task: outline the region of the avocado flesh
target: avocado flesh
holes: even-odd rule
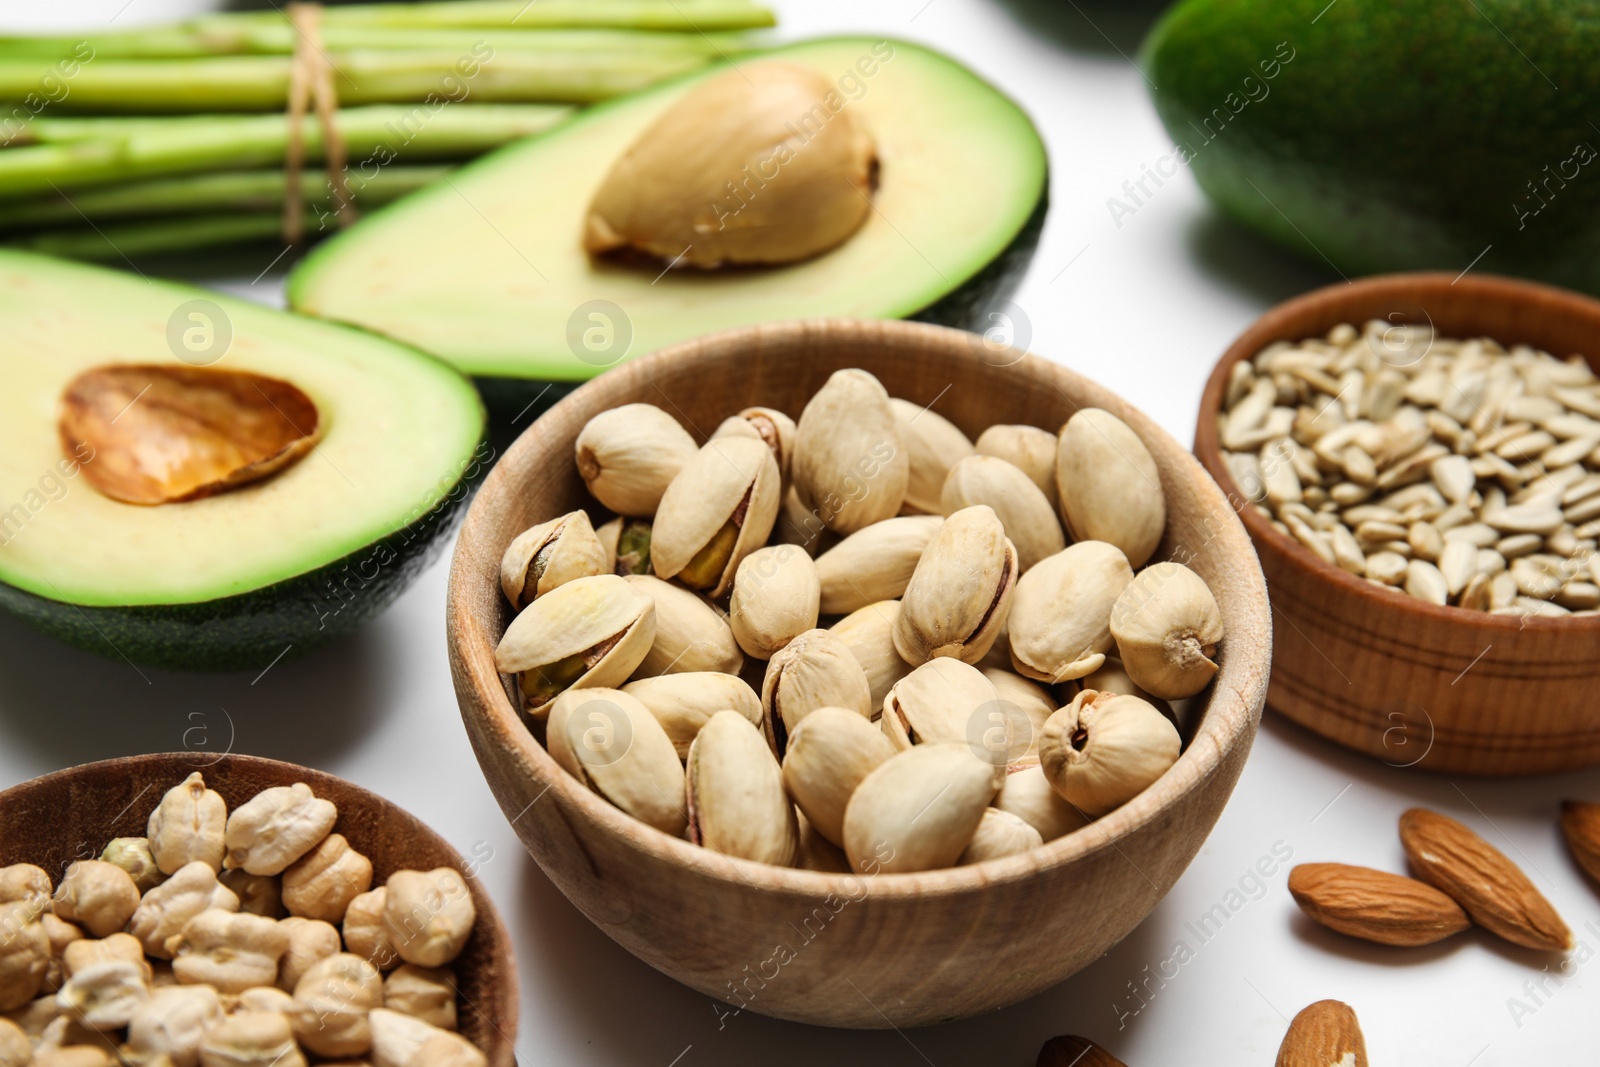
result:
[[[0,443],[0,604],[52,633],[108,655],[175,668],[236,669],[272,661],[291,644],[295,655],[350,630],[393,600],[429,558],[487,457],[479,454],[485,418],[470,382],[422,353],[356,331],[303,319],[217,294],[20,252],[0,251]],[[190,300],[210,301],[232,322],[232,344],[214,366],[289,380],[312,397],[327,429],[311,453],[266,480],[199,500],[144,508],[102,496],[63,455],[56,424],[62,387],[84,369],[109,363],[182,365],[168,346],[169,317]]]
[[[1525,0],[1308,0],[1186,0],[1167,13],[1146,42],[1143,59],[1157,109],[1177,147],[1186,151],[1200,186],[1224,213],[1315,262],[1348,274],[1407,269],[1487,270],[1521,274],[1600,292],[1600,131],[1590,124],[1600,113],[1600,4]],[[1294,55],[1269,81],[1261,70],[1284,42]]]
[[[364,326],[434,353],[479,379],[585,380],[623,358],[718,329],[771,320],[814,316],[909,317],[946,305],[933,319],[972,326],[999,287],[1013,285],[1037,238],[1045,201],[1046,156],[1037,132],[1016,105],[955,61],[909,43],[848,38],[808,42],[737,60],[751,63],[764,56],[816,65],[836,86],[848,70],[856,80],[850,103],[875,137],[881,166],[872,210],[863,226],[837,249],[784,267],[701,271],[591,260],[580,246],[589,201],[614,160],[682,93],[720,67],[587,110],[548,134],[509,147],[376,214],[312,252],[290,279],[289,300],[298,311]],[[633,334],[625,352],[605,349],[580,360],[569,343],[569,327],[583,304],[607,300],[625,313]],[[507,405],[524,397],[513,389]],[[581,319],[576,335],[594,320]]]

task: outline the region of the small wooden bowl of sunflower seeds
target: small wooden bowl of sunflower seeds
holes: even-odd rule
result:
[[[1269,705],[1317,733],[1400,767],[1485,775],[1551,773],[1600,763],[1600,720],[1591,711],[1600,661],[1600,346],[1600,301],[1551,287],[1491,276],[1414,272],[1327,287],[1279,305],[1258,320],[1226,351],[1207,384],[1197,425],[1195,452],[1233,501],[1260,554],[1275,606],[1275,654]]]

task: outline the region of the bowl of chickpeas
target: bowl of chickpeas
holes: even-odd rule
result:
[[[413,816],[375,794],[321,771],[256,757],[187,753],[127,757],[63,770],[0,792],[0,1063],[58,1067],[257,1063],[301,1067],[309,1062],[362,1061],[381,1067],[512,1067],[518,987],[508,934],[472,869],[448,843]]]

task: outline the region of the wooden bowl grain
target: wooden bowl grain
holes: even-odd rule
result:
[[[1142,921],[1192,860],[1221,811],[1245,762],[1264,701],[1270,638],[1264,583],[1247,537],[1222,493],[1184,449],[1126,402],[1068,370],[1022,352],[988,350],[972,334],[909,323],[826,320],[756,326],[679,344],[615,370],[573,392],[531,427],[493,470],[468,514],[454,557],[447,615],[451,662],[465,724],[491,788],[534,859],[578,908],[617,942],[655,968],[730,1007],[808,1023],[861,1028],[919,1025],[969,1016],[1020,1001],[1089,965]],[[973,436],[993,422],[1029,423],[1055,431],[1079,406],[1103,406],[1130,423],[1155,456],[1169,504],[1170,525],[1160,555],[1184,559],[1211,584],[1228,626],[1219,670],[1189,747],[1172,770],[1144,794],[1092,826],[1027,854],[951,870],[861,877],[777,868],[723,856],[637,823],[566,774],[522,725],[492,656],[511,615],[497,584],[499,559],[514,535],[536,522],[590,503],[573,463],[575,437],[589,417],[620,404],[644,400],[673,413],[702,440],[725,416],[758,402],[795,415],[834,370],[865,367],[895,395],[932,407]]]
[[[1234,501],[1261,557],[1272,594],[1276,634],[1269,706],[1329,739],[1398,766],[1473,775],[1519,775],[1557,772],[1600,763],[1600,718],[1594,703],[1600,668],[1600,618],[1516,618],[1438,606],[1366,582],[1322,561],[1248,505],[1222,458],[1216,423],[1231,367],[1275,341],[1320,336],[1341,322],[1430,323],[1443,337],[1491,337],[1505,345],[1529,343],[1562,358],[1579,352],[1600,368],[1600,301],[1556,288],[1494,276],[1413,273],[1377,277],[1320,289],[1277,306],[1255,322],[1223,355],[1207,384],[1197,423],[1195,454]]]
[[[454,967],[460,993],[459,1030],[484,1052],[490,1067],[514,1067],[518,1003],[516,970],[510,938],[492,903],[460,854],[425,824],[386,799],[333,775],[283,762],[235,754],[219,757],[193,752],[133,756],[87,764],[37,778],[0,792],[0,866],[26,861],[44,868],[57,883],[68,865],[80,859],[98,857],[106,844],[117,836],[144,836],[148,819],[164,792],[198,770],[226,802],[230,811],[266,788],[304,782],[339,809],[335,830],[374,862],[374,885],[382,884],[394,870],[452,867],[465,876],[477,913],[476,927]]]

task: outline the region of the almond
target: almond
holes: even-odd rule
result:
[[[1323,1000],[1306,1007],[1293,1020],[1278,1053],[1276,1067],[1369,1067],[1364,1038],[1354,1011],[1346,1004],[1333,1000]]]
[[[1332,863],[1299,864],[1291,873],[1287,885],[1296,902],[1309,918],[1338,932],[1382,944],[1398,946],[1418,946],[1434,943],[1467,928],[1471,922],[1458,904],[1447,895],[1421,881],[1368,868]]]
[[[1045,1043],[1041,1051],[1035,1067],[1127,1067],[1124,1063],[1088,1039],[1074,1035],[1054,1037]]]
[[[1576,801],[1564,801],[1562,809],[1562,828],[1569,847],[1577,861],[1592,878],[1600,882],[1600,804]]]
[[[1539,950],[1563,950],[1572,947],[1572,933],[1556,911],[1519,868],[1471,829],[1448,817],[1423,809],[1410,809],[1400,819],[1400,838],[1417,877],[1453,897],[1477,924],[1515,944]]]

